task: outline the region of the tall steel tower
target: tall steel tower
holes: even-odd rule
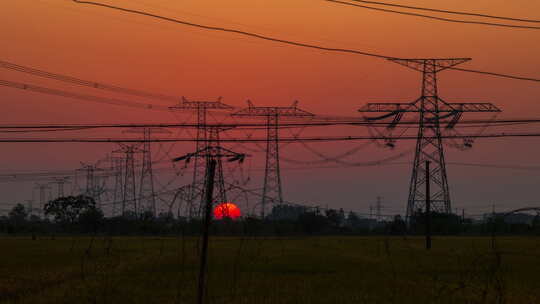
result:
[[[57,186],[57,197],[64,197],[65,195],[65,184],[69,182],[67,181],[71,178],[66,176],[67,177],[54,177],[52,183],[56,184]]]
[[[197,134],[196,151],[201,151],[207,147],[208,145],[207,115],[209,110],[232,110],[233,107],[221,102],[221,97],[216,101],[190,101],[183,97],[182,100],[177,106],[168,107],[171,111],[196,111],[197,115]],[[199,202],[204,198],[203,196],[205,181],[205,170],[206,166],[204,158],[195,158],[194,163],[194,167],[192,183],[189,189],[188,199],[189,199],[188,203],[190,207],[189,216],[199,215],[198,211],[200,206]]]
[[[451,202],[444,156],[443,142],[441,136],[441,125],[445,124],[444,128],[451,129],[456,125],[464,112],[501,112],[498,108],[490,103],[449,103],[440,98],[438,94],[437,73],[468,61],[470,58],[449,58],[447,59],[389,59],[389,60],[422,73],[422,85],[421,96],[415,101],[411,103],[370,103],[361,108],[358,112],[388,112],[382,116],[367,119],[372,120],[391,118],[388,128],[392,129],[397,125],[405,113],[418,113],[419,117],[418,126],[418,136],[412,174],[410,182],[407,209],[407,219],[425,207],[426,196],[424,184],[428,175],[432,185],[431,198],[432,211],[451,214]],[[428,159],[431,163],[430,171],[427,175],[425,164]]]
[[[82,163],[81,169],[76,169],[79,171],[84,171],[86,178],[86,187],[84,193],[87,196],[92,197],[99,206],[101,199],[101,195],[104,191],[103,187],[100,184],[100,177],[95,175],[96,171],[104,171],[96,165]]]
[[[110,163],[110,169],[109,167],[110,172],[114,179],[114,185],[112,199],[111,214],[113,217],[121,214],[121,204],[120,204],[123,199],[123,179],[122,175],[123,171],[123,165],[124,159],[121,157],[109,156],[108,159]]]
[[[125,153],[124,178],[123,188],[122,203],[122,215],[124,216],[128,211],[138,216],[139,212],[137,201],[136,189],[135,176],[135,159],[134,154],[144,152],[136,145],[127,145],[119,142],[121,148],[113,152],[120,153]]]
[[[46,197],[48,192],[50,197],[50,192],[51,188],[48,183],[42,184],[44,183],[36,183],[35,186],[39,191],[39,208],[37,213],[41,218],[45,218],[44,215],[44,208],[48,198]]]
[[[152,165],[151,142],[152,134],[170,134],[171,132],[162,128],[133,128],[124,131],[123,133],[135,133],[142,134],[144,141],[142,151],[142,167],[140,179],[139,196],[139,211],[142,212],[149,211],[156,216],[156,206],[153,175]]]
[[[227,202],[227,198],[225,186],[223,166],[222,157],[219,156],[217,151],[220,151],[220,138],[219,136],[220,132],[224,131],[231,128],[213,127],[208,127],[208,150],[212,152],[212,156],[215,156],[216,162],[215,174],[214,183],[214,198],[215,202],[220,203]],[[202,195],[204,198],[204,190]]]
[[[312,117],[314,115],[297,107],[298,102],[296,100],[291,107],[255,107],[252,102],[248,100],[248,107],[232,114],[232,116],[245,117],[266,117],[266,123],[267,136],[266,145],[266,155],[265,174],[262,199],[261,204],[261,215],[264,219],[267,203],[282,203],[283,199],[279,161],[279,133],[278,128],[281,117],[296,118],[301,118]]]

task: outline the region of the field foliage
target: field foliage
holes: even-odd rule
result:
[[[210,245],[209,273],[207,303],[519,303],[540,303],[540,239],[536,237],[497,237],[494,244],[490,237],[435,237],[432,251],[425,251],[423,238],[371,236],[367,237],[310,237],[288,238],[254,237],[212,237]],[[82,237],[49,237],[6,237],[0,238],[0,303],[195,303],[195,296],[198,266],[198,239],[193,237]]]

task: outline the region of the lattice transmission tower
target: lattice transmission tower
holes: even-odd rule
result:
[[[39,194],[39,206],[36,213],[42,218],[45,218],[44,213],[44,208],[46,203],[50,200],[51,194],[50,192],[51,188],[49,184],[47,183],[36,183],[35,185],[35,189],[37,189]]]
[[[266,154],[265,173],[262,200],[261,203],[261,217],[264,218],[267,204],[271,204],[276,203],[281,204],[283,201],[282,187],[279,160],[279,122],[282,117],[293,118],[303,118],[315,116],[312,113],[302,110],[297,107],[298,102],[296,100],[291,107],[266,107],[254,106],[252,102],[248,100],[248,108],[243,109],[232,114],[232,116],[245,117],[264,117],[266,120],[266,129],[267,133],[266,142]]]
[[[101,200],[101,196],[104,192],[104,187],[100,184],[101,180],[100,176],[96,175],[96,172],[100,172],[104,170],[96,165],[81,163],[81,168],[76,170],[84,172],[86,178],[86,184],[84,192],[84,195],[88,196],[93,198],[100,208],[100,204]]]
[[[106,156],[105,160],[107,164],[105,175],[112,178],[112,184],[108,185],[106,193],[107,193],[108,208],[109,212],[106,212],[104,207],[103,212],[110,215],[114,217],[120,215],[121,215],[121,205],[123,197],[123,174],[124,158],[117,156],[113,155],[114,151]]]
[[[192,101],[182,97],[182,101],[177,105],[168,108],[172,111],[196,111],[197,118],[196,151],[201,151],[209,146],[208,140],[210,134],[209,134],[207,126],[207,115],[209,110],[232,110],[233,107],[221,102],[221,97],[216,101]],[[204,158],[195,158],[193,162],[193,177],[191,186],[188,192],[189,217],[200,215],[200,203],[204,197],[205,173],[206,164]]]
[[[57,198],[64,197],[65,195],[65,185],[70,179],[70,177],[66,177],[55,177],[52,179],[52,183],[57,185]]]
[[[123,182],[122,201],[122,205],[121,209],[123,217],[128,212],[132,215],[138,216],[139,212],[137,201],[137,197],[135,175],[135,153],[142,153],[143,151],[136,145],[127,145],[119,142],[120,149],[113,151],[115,153],[125,153],[124,162],[124,177]]]
[[[208,130],[208,148],[213,154],[216,160],[216,170],[215,175],[214,190],[215,194],[214,196],[216,203],[222,203],[227,202],[227,196],[226,192],[223,166],[222,157],[219,156],[220,146],[220,132],[224,131],[231,128],[215,127],[209,127]],[[203,190],[202,196],[203,198],[205,194]]]
[[[367,118],[371,120],[384,119],[388,118],[392,119],[387,128],[391,130],[397,126],[405,113],[418,113],[419,117],[418,126],[418,136],[412,174],[410,182],[407,206],[407,218],[409,222],[414,214],[425,208],[426,196],[425,190],[426,176],[428,176],[431,183],[431,203],[433,211],[448,214],[452,212],[450,194],[448,184],[441,131],[443,123],[445,129],[453,129],[465,112],[501,112],[498,108],[490,103],[449,103],[440,98],[438,94],[437,73],[470,60],[469,58],[449,58],[445,59],[389,59],[389,60],[422,73],[422,83],[421,96],[415,101],[411,103],[369,103],[359,110],[358,112],[387,113],[379,117]],[[429,175],[426,174],[425,164],[428,159],[431,163]]]
[[[172,133],[168,129],[153,127],[155,128],[134,128],[123,131],[123,133],[131,133],[142,134],[144,141],[142,151],[142,166],[140,178],[139,195],[139,205],[138,207],[140,212],[145,212],[149,211],[154,215],[156,215],[156,203],[154,187],[154,177],[152,167],[152,163],[151,142],[152,134],[168,134]]]
[[[114,185],[112,199],[111,213],[113,217],[120,215],[122,212],[121,207],[121,203],[123,200],[123,169],[124,159],[121,157],[109,156],[110,164],[110,170],[114,179]]]

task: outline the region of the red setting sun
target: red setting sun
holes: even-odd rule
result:
[[[218,205],[214,208],[214,218],[216,219],[220,219],[227,218],[236,219],[240,217],[241,216],[241,212],[239,207],[232,203],[226,202],[227,203],[222,203]]]

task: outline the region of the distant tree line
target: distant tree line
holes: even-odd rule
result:
[[[147,211],[140,214],[126,212],[122,216],[106,217],[91,197],[81,195],[57,198],[44,205],[43,218],[30,213],[24,205],[18,204],[9,211],[8,216],[0,216],[0,233],[13,234],[41,235],[74,234],[143,235],[158,235],[177,234],[194,235],[200,233],[203,220],[196,218],[175,217],[172,213],[162,213],[157,216]],[[215,235],[354,235],[387,234],[395,235],[416,234],[420,235],[425,232],[426,214],[418,212],[412,216],[408,227],[404,219],[397,215],[392,219],[381,221],[360,216],[353,212],[346,212],[342,209],[323,209],[281,204],[273,207],[270,213],[264,219],[249,216],[234,220],[227,218],[212,221],[211,233]],[[531,235],[540,235],[540,218],[537,216],[527,223],[523,222],[509,221],[501,215],[496,214],[480,222],[462,218],[454,214],[445,214],[433,212],[431,216],[431,230],[433,234],[448,235],[516,234]]]

